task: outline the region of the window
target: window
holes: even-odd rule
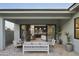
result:
[[[79,39],[79,17],[77,17],[76,19],[75,17],[74,24],[74,37],[77,39]]]

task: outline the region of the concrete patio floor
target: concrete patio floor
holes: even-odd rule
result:
[[[62,45],[56,44],[53,49],[53,47],[50,47],[50,54],[48,55],[47,52],[25,52],[25,54],[23,55],[22,50],[22,48],[15,48],[13,47],[15,46],[11,45],[7,47],[6,48],[5,50],[1,51],[0,52],[0,56],[74,56],[79,56],[79,54],[74,52],[67,52]]]

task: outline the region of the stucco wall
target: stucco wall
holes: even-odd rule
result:
[[[66,39],[65,32],[69,32],[72,37],[71,40],[72,38],[72,42],[74,46],[74,50],[75,52],[79,52],[79,40],[75,39],[74,36],[74,18],[79,17],[79,12],[75,14],[72,18],[73,19],[71,19],[62,26],[62,33],[61,38],[63,42],[63,44],[66,44],[67,40]]]

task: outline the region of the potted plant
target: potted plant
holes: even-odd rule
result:
[[[71,42],[71,38],[69,34],[69,32],[66,32],[65,34],[67,39],[66,48],[67,51],[72,51],[73,50],[73,46]]]

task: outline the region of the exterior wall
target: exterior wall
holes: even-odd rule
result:
[[[0,50],[3,50],[5,47],[5,23],[3,19],[3,18],[0,17]]]
[[[66,44],[67,40],[65,34],[65,32],[69,32],[72,37],[72,42],[74,38],[74,20],[72,19],[70,20],[66,23],[63,25],[61,31],[62,29],[62,33],[61,38],[63,42],[63,44]]]
[[[73,38],[71,38],[74,46],[74,50],[75,52],[79,52],[79,40],[75,39],[74,36],[74,18],[79,17],[79,12],[75,14],[72,18],[73,19],[71,19],[66,23],[62,26],[62,33],[61,38],[63,42],[63,44],[66,44],[67,41],[65,40],[67,40],[65,34],[65,32],[69,32],[72,37]]]

